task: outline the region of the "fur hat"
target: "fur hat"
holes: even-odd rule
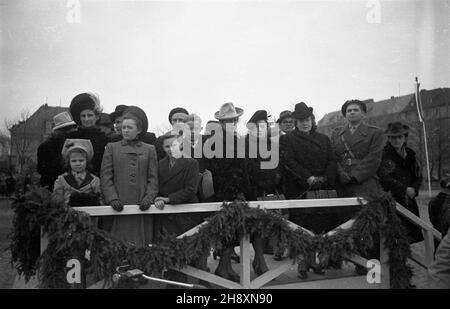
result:
[[[81,125],[80,114],[83,111],[88,109],[93,111],[99,115],[101,111],[100,102],[99,98],[95,94],[89,93],[83,93],[74,97],[71,102],[69,109],[72,116],[75,122],[79,125]]]

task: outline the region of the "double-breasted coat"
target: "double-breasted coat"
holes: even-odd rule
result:
[[[406,192],[407,188],[410,187],[414,188],[417,196],[422,182],[422,173],[414,151],[410,147],[405,147],[406,156],[404,158],[397,153],[390,143],[387,143],[384,149],[381,163],[378,172],[379,179],[385,191],[389,191],[397,202],[412,212],[417,216],[419,216],[419,211],[416,199],[407,197]],[[411,223],[407,220],[402,218],[402,222],[406,229],[411,242],[416,242],[424,240],[420,228]]]
[[[281,163],[284,168],[285,174],[285,196],[289,199],[297,199],[306,198],[304,193],[309,189],[316,189],[329,190],[334,189],[337,168],[336,161],[331,145],[330,140],[326,135],[313,131],[308,134],[295,130],[280,137],[280,141]],[[335,209],[331,208],[311,208],[309,209],[289,209],[290,220],[300,225],[317,233],[328,231],[342,222],[335,222],[336,216]],[[325,181],[319,188],[309,188],[307,181],[310,176],[320,177],[324,177]]]
[[[381,129],[374,126],[361,123],[352,134],[348,125],[336,129],[332,135],[331,141],[338,163],[338,187],[340,195],[344,197],[350,197],[361,196],[368,192],[381,189],[377,175],[377,171],[380,165],[384,146],[386,143],[386,139]],[[344,176],[354,177],[358,182],[349,184],[343,181]],[[348,150],[345,145],[347,143]]]
[[[154,146],[136,140],[130,142],[122,140],[117,142],[107,144],[102,162],[101,175],[101,186],[105,202],[109,205],[112,200],[120,199],[124,205],[135,205],[145,200],[153,202],[158,192],[158,163]],[[138,246],[144,246],[153,241],[153,219],[151,215],[128,215],[124,216],[114,216],[111,223],[106,225],[105,229],[110,229],[111,233],[120,239],[133,243]]]
[[[167,156],[160,160],[158,165],[159,187],[159,196],[168,197],[171,205],[187,203],[198,203],[197,191],[200,174],[199,173],[199,164],[195,159],[189,158],[180,158],[176,160],[174,166],[170,167],[169,157]],[[155,237],[165,229],[167,233],[173,233],[179,235],[193,227],[201,222],[201,213],[193,213],[189,214],[175,214],[157,215],[155,218]]]

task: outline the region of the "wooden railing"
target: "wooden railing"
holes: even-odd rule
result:
[[[225,288],[238,289],[254,289],[261,288],[274,279],[296,266],[290,258],[280,262],[275,267],[251,281],[250,240],[248,235],[244,235],[240,241],[240,284],[188,265],[179,271],[188,275],[214,284]],[[141,214],[157,215],[175,213],[210,212],[221,210],[222,203],[199,203],[195,204],[166,205],[163,211],[153,207],[145,211],[141,211],[137,205],[126,205],[122,212],[115,211],[109,206],[74,207],[75,210],[86,212],[92,216],[119,216]],[[249,207],[259,207],[263,209],[315,208],[320,207],[345,207],[361,205],[359,198],[337,198],[335,199],[283,200],[267,201],[255,201],[249,202]],[[423,230],[425,241],[425,260],[415,254],[411,254],[411,259],[423,267],[428,267],[433,260],[434,247],[433,238],[441,239],[440,233],[427,223],[397,203],[397,211],[403,216]],[[390,288],[388,256],[389,252],[384,246],[385,235],[380,234],[380,255],[381,279],[380,288]],[[349,261],[367,268],[367,260],[358,255],[344,257]],[[355,220],[351,219],[326,234],[331,235],[339,229],[349,229]],[[198,231],[200,226],[208,222],[203,223],[178,236],[178,238],[193,235]],[[310,231],[287,220],[286,221],[292,229],[300,228],[311,235],[315,235]],[[41,252],[46,249],[47,241],[45,235],[41,235]],[[93,288],[102,287],[104,283],[100,282],[90,287]],[[323,282],[331,279],[326,278]],[[365,204],[364,199],[361,203]]]

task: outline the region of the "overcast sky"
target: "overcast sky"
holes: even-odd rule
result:
[[[105,112],[112,112],[117,104],[139,105],[147,112],[151,130],[168,126],[167,116],[171,107],[182,106],[201,116],[206,124],[223,103],[230,101],[245,110],[243,124],[258,109],[267,109],[273,116],[301,101],[313,106],[317,117],[339,109],[345,100],[354,98],[379,100],[413,92],[414,77],[418,76],[424,89],[450,86],[450,1],[269,1],[80,1],[80,24],[74,14],[73,0],[0,0],[1,53],[0,128],[6,119],[15,118],[23,108],[33,112],[43,104],[68,106],[75,95],[88,91],[98,93]]]

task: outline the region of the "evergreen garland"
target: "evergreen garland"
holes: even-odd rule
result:
[[[405,232],[395,211],[395,202],[389,194],[382,192],[364,198],[370,203],[361,208],[352,227],[346,230],[339,230],[331,236],[323,235],[311,236],[300,229],[292,231],[279,213],[250,207],[245,201],[224,202],[221,210],[208,218],[209,224],[203,226],[193,236],[176,239],[175,235],[163,234],[161,243],[145,248],[136,248],[114,238],[110,234],[96,228],[87,213],[76,211],[69,207],[50,204],[50,193],[42,188],[34,188],[29,192],[15,200],[12,206],[15,212],[14,221],[14,228],[11,238],[12,263],[20,274],[25,276],[26,281],[38,273],[41,288],[69,288],[66,278],[68,260],[75,258],[82,263],[85,275],[94,282],[104,279],[106,284],[110,282],[117,266],[128,264],[143,271],[150,276],[161,277],[164,271],[170,268],[179,269],[186,265],[194,265],[213,248],[218,251],[225,246],[235,245],[242,235],[247,234],[276,239],[276,250],[287,250],[294,263],[297,255],[318,252],[320,262],[323,267],[341,268],[344,260],[343,255],[363,254],[376,243],[380,228],[386,236],[385,246],[389,249],[389,257],[391,288],[409,288],[412,272],[406,261],[411,252]],[[43,255],[39,257],[39,245],[39,232],[41,225],[48,236],[48,245]]]

